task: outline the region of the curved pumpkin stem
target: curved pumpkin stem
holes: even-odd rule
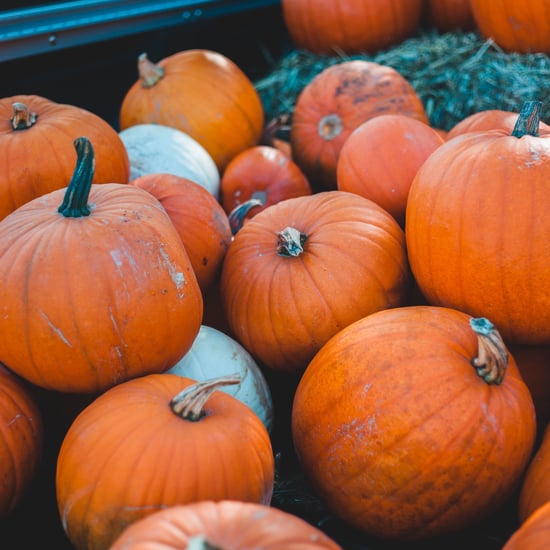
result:
[[[58,209],[59,213],[66,217],[80,217],[87,216],[91,213],[88,204],[88,200],[94,173],[94,153],[92,145],[88,138],[84,137],[80,137],[75,139],[74,143],[77,155],[76,166],[71,180],[66,191],[63,202]]]
[[[278,237],[277,254],[286,257],[297,257],[304,251],[303,246],[308,236],[293,227],[287,227],[278,233]]]
[[[233,375],[227,375],[196,383],[187,387],[178,394],[171,400],[170,405],[172,412],[183,419],[191,421],[198,421],[203,415],[203,407],[210,395],[221,386],[239,384],[242,378],[237,374]]]
[[[542,102],[538,101],[526,101],[523,105],[511,135],[520,139],[523,135],[528,135],[536,137],[539,135],[539,127],[541,115]]]
[[[22,130],[30,128],[36,123],[38,117],[35,112],[30,111],[26,104],[20,102],[16,102],[12,104],[14,111],[13,117],[10,120],[13,131]]]
[[[160,66],[155,64],[149,60],[146,53],[141,53],[138,58],[138,72],[142,87],[147,88],[153,87],[156,83],[164,77],[166,71]]]
[[[476,370],[477,374],[488,384],[499,384],[503,381],[508,362],[508,354],[504,343],[500,334],[494,325],[487,318],[471,318],[470,325],[476,334],[478,339],[478,355],[472,359],[472,364]]]
[[[254,197],[238,205],[230,212],[228,216],[232,235],[235,235],[242,227],[244,223],[244,220],[249,211],[258,206],[263,206],[265,202],[258,198]]]

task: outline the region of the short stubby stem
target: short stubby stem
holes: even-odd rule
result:
[[[508,362],[508,353],[506,347],[500,334],[494,325],[487,318],[470,318],[470,325],[476,334],[478,339],[478,354],[471,362],[477,373],[486,383],[498,385],[503,381]]]

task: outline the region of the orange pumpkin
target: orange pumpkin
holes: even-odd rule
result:
[[[333,513],[365,533],[384,539],[418,540],[459,531],[489,516],[512,496],[528,463],[534,445],[536,429],[534,408],[529,391],[497,331],[487,319],[473,319],[460,311],[432,306],[410,306],[376,312],[343,329],[321,348],[307,367],[297,387],[292,407],[292,436],[299,460],[315,491]]]
[[[416,31],[422,12],[422,0],[282,0],[281,6],[285,25],[294,43],[300,48],[319,54],[357,53],[367,51],[373,52],[393,45],[412,35]]]
[[[161,545],[164,550],[183,550],[193,548],[199,543],[201,548],[234,548],[240,550],[256,550],[260,548],[268,548],[272,550],[291,550],[295,548],[302,550],[339,550],[340,546],[319,529],[293,514],[265,505],[237,501],[225,500],[219,502],[205,501],[184,505],[171,507],[154,513],[128,527],[111,546],[109,550],[131,550],[138,547]]]
[[[119,125],[121,130],[137,124],[152,123],[177,128],[193,138],[206,149],[213,159],[221,174],[230,159],[243,150],[259,143],[263,131],[264,119],[263,105],[253,84],[243,71],[232,61],[221,53],[202,49],[183,50],[154,64],[143,54],[139,57],[138,64],[139,79],[130,87],[122,101],[119,116]]]
[[[273,146],[258,145],[242,152],[232,159],[226,168],[221,180],[221,200],[224,210],[228,215],[239,205],[244,203],[250,199],[256,199],[260,204],[248,214],[248,219],[271,205],[286,199],[312,194],[312,190],[306,177],[293,160],[281,150]]]
[[[199,285],[203,294],[216,281],[220,273],[224,257],[232,238],[231,230],[228,218],[219,202],[207,189],[191,180],[172,174],[157,173],[144,175],[131,181],[130,184],[145,190],[158,199],[167,212],[179,233],[188,255]]]
[[[0,364],[0,517],[4,518],[9,516],[21,503],[35,478],[42,459],[44,436],[42,415],[34,396],[22,380]]]
[[[270,503],[274,480],[274,461],[269,434],[259,418],[249,407],[231,395],[215,390],[226,384],[239,383],[239,378],[222,377],[199,383],[175,374],[164,373],[145,376],[120,384],[103,393],[80,413],[68,430],[59,450],[56,473],[56,492],[59,515],[68,538],[78,550],[92,550],[107,549],[128,525],[164,508],[204,500],[238,500],[263,504]]]
[[[406,213],[406,232],[408,256],[414,277],[422,293],[431,304],[452,307],[476,316],[489,317],[508,343],[550,344],[550,249],[547,242],[550,231],[550,195],[547,188],[550,175],[550,133],[538,133],[539,102],[528,102],[519,118],[513,134],[503,130],[467,133],[450,140],[433,152],[420,169],[410,188]]]
[[[290,133],[292,155],[294,160],[305,174],[314,190],[331,190],[336,188],[336,174],[338,157],[342,146],[354,129],[367,120],[381,114],[398,113],[407,115],[427,123],[428,119],[421,100],[408,81],[397,71],[391,67],[368,61],[358,59],[341,62],[328,67],[315,76],[303,89],[297,98],[294,109]]]
[[[450,32],[458,30],[463,31],[470,31],[475,29],[475,23],[470,5],[470,0],[425,0],[425,7],[428,23],[437,29],[441,32]]]
[[[41,387],[64,392],[95,393],[130,378],[153,372],[162,372],[177,362],[191,346],[201,324],[203,304],[200,289],[181,239],[167,213],[156,198],[136,186],[114,183],[91,185],[94,161],[93,149],[89,140],[83,137],[75,140],[78,156],[73,178],[68,188],[53,191],[20,207],[0,222],[0,333],[0,361],[22,377]]]
[[[540,444],[530,462],[523,480],[519,497],[518,510],[520,522],[525,522],[532,513],[541,506],[550,501],[550,423],[547,423]]]
[[[549,541],[550,521],[550,502],[547,502],[533,513],[512,535],[506,542],[501,550],[547,550]]]
[[[524,0],[520,3],[516,0],[470,0],[470,8],[477,26],[482,35],[486,38],[492,38],[498,46],[506,50],[523,53],[534,52],[550,53],[550,10],[547,0]]]
[[[430,154],[444,142],[443,138],[428,124],[402,114],[388,114],[378,116],[366,121],[353,131],[342,147],[337,164],[337,186],[340,190],[353,192],[372,200],[384,208],[404,227],[407,198],[410,186],[419,168]]]
[[[72,175],[76,159],[73,140],[84,134],[91,141],[96,152],[97,164],[92,183],[118,182],[129,183],[129,160],[124,145],[115,130],[100,117],[84,109],[71,105],[58,103],[37,95],[18,95],[0,99],[0,163],[2,170],[0,189],[0,219],[22,205],[39,196],[68,185]]]
[[[373,202],[358,195],[342,191],[327,192],[285,200],[266,209],[249,220],[236,234],[225,257],[220,283],[220,295],[229,325],[237,340],[261,363],[274,370],[289,373],[300,373],[317,351],[328,339],[350,323],[373,311],[402,305],[408,289],[409,276],[402,230],[392,216]]]

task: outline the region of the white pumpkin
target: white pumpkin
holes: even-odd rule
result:
[[[200,382],[219,376],[233,374],[238,374],[241,378],[240,384],[225,386],[219,389],[247,404],[259,417],[270,434],[272,430],[274,413],[272,395],[266,380],[260,368],[248,351],[234,339],[222,332],[212,327],[201,325],[199,332],[190,349],[182,359],[167,372],[190,378]]]
[[[119,135],[126,149],[130,164],[130,181],[148,173],[171,173],[192,180],[208,190],[218,199],[220,191],[220,174],[215,162],[205,148],[189,135],[178,129],[158,124],[138,124],[120,131]]]

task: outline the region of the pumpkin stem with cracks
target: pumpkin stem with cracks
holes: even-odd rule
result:
[[[13,116],[10,120],[12,128],[15,131],[28,129],[32,127],[36,122],[38,117],[36,113],[29,110],[28,106],[21,102],[16,102],[12,104],[13,110]]]
[[[84,137],[78,137],[74,141],[77,157],[76,165],[70,182],[65,193],[63,202],[57,210],[64,216],[76,218],[90,215],[90,209],[88,205],[88,200],[94,173],[94,153],[92,145],[88,138]]]
[[[147,88],[151,88],[165,76],[165,69],[149,60],[146,53],[141,53],[138,58],[138,72],[142,87]]]
[[[476,334],[478,339],[478,354],[471,362],[477,373],[486,383],[498,385],[503,381],[508,362],[508,354],[502,338],[495,326],[487,318],[470,318],[470,325]]]
[[[234,207],[232,211],[229,213],[228,217],[232,235],[235,235],[243,226],[245,218],[249,211],[256,207],[264,205],[266,203],[257,197],[254,197]]]
[[[198,382],[187,387],[178,394],[171,400],[170,405],[172,412],[183,419],[194,422],[199,420],[203,415],[204,404],[213,392],[222,386],[238,384],[241,382],[241,377],[237,374],[218,377],[201,382]]]
[[[526,101],[523,105],[511,135],[514,137],[520,138],[525,135],[528,135],[536,137],[538,136],[539,126],[541,116],[542,102],[538,101]]]
[[[297,257],[304,251],[303,246],[308,236],[293,227],[289,226],[284,229],[277,234],[278,239],[277,248],[277,254],[286,257]]]

